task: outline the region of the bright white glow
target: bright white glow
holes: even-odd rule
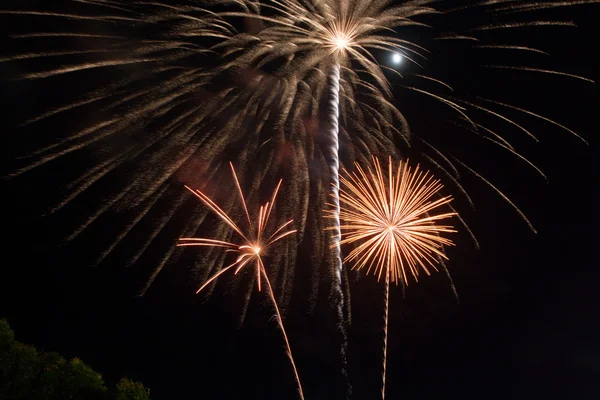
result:
[[[337,50],[342,50],[348,47],[349,41],[345,36],[337,36],[334,40],[335,45]]]
[[[392,56],[392,60],[394,64],[399,64],[401,63],[403,58],[402,57],[399,53],[394,53]]]

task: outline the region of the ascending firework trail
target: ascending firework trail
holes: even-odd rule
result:
[[[344,292],[342,289],[342,261],[340,244],[341,236],[339,211],[340,213],[339,194],[339,100],[340,78],[340,65],[337,64],[331,67],[328,82],[328,90],[326,132],[329,140],[326,155],[329,168],[330,190],[333,203],[333,214],[332,244],[330,248],[333,253],[335,263],[333,276],[335,277],[334,288],[337,297],[336,308],[339,320],[338,330],[342,336],[342,345],[340,351],[343,367],[342,373],[347,380],[346,365],[347,367],[347,337],[344,316]],[[350,385],[347,390],[350,392]]]

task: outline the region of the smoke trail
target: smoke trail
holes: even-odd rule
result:
[[[336,278],[340,286],[339,289],[341,293],[341,280],[342,264],[340,244],[340,239],[341,235],[340,226],[339,181],[339,125],[338,121],[339,117],[339,94],[340,68],[337,64],[331,70],[329,89],[328,114],[328,119],[327,124],[330,141],[330,146],[327,152],[330,172],[332,205],[334,206],[334,226],[332,227],[333,237],[333,242],[332,249],[337,262]]]
[[[334,289],[337,299],[336,308],[339,320],[338,329],[341,335],[341,346],[340,353],[342,364],[342,373],[347,384],[347,398],[349,398],[351,391],[351,386],[347,374],[347,335],[345,326],[346,322],[344,316],[344,296],[342,274],[342,262],[340,244],[341,237],[340,222],[339,183],[339,100],[340,78],[340,65],[336,64],[331,68],[329,78],[327,111],[326,132],[328,136],[328,146],[326,152],[326,158],[329,168],[330,186],[330,193],[333,209],[333,225],[330,229],[332,232],[332,242],[331,249],[335,261],[334,270]]]

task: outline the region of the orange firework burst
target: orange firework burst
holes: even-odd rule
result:
[[[341,244],[363,241],[344,258],[344,262],[353,261],[357,269],[367,268],[367,274],[372,270],[380,279],[383,272],[390,275],[391,280],[396,283],[400,280],[407,284],[407,269],[417,281],[420,267],[426,274],[430,274],[429,267],[435,269],[439,257],[447,258],[441,250],[443,245],[452,245],[451,241],[438,234],[442,233],[455,232],[450,225],[436,225],[437,221],[456,215],[455,213],[431,214],[433,210],[452,201],[450,196],[431,200],[443,185],[426,172],[421,171],[418,165],[413,172],[408,164],[400,162],[394,177],[393,163],[390,157],[387,178],[383,173],[379,160],[374,157],[374,172],[369,166],[366,173],[356,162],[357,172],[351,173],[346,172],[347,177],[340,177],[341,185],[339,198],[341,204],[340,217],[345,222],[341,225],[342,235]],[[327,217],[332,217],[329,211]]]
[[[355,162],[357,172],[350,173],[344,171],[346,176],[340,177],[341,187],[339,192],[341,227],[341,244],[361,242],[344,258],[344,262],[352,261],[357,269],[367,268],[367,274],[372,271],[379,279],[385,274],[384,353],[382,382],[382,400],[385,396],[385,387],[387,356],[387,341],[389,298],[389,281],[408,283],[407,270],[417,281],[420,269],[429,275],[431,267],[436,270],[440,257],[447,258],[442,250],[444,245],[452,245],[451,241],[439,234],[455,232],[450,225],[437,225],[438,221],[457,214],[449,213],[434,214],[434,210],[452,201],[450,196],[433,199],[443,185],[426,172],[421,171],[418,165],[413,172],[407,163],[399,162],[396,172],[390,156],[386,177],[377,158],[373,157],[374,163],[374,171],[369,166],[366,172],[359,164]],[[327,210],[327,217],[335,219],[334,210]]]
[[[263,276],[267,287],[267,292],[274,306],[278,324],[282,332],[285,342],[288,356],[292,365],[300,396],[303,400],[303,392],[281,316],[261,255],[265,253],[266,249],[281,239],[296,232],[296,230],[285,230],[294,220],[289,220],[269,235],[266,231],[268,221],[278,192],[282,182],[280,180],[272,196],[271,201],[260,207],[256,223],[253,223],[238,179],[232,163],[229,163],[248,222],[248,229],[245,233],[225,211],[199,190],[194,190],[187,186],[184,186],[196,196],[214,212],[244,240],[241,244],[205,238],[181,238],[178,246],[211,246],[224,248],[229,252],[235,252],[239,254],[235,261],[211,277],[198,289],[196,293],[200,292],[225,272],[235,267],[235,274],[254,261],[257,276],[258,290],[261,291],[261,275]]]

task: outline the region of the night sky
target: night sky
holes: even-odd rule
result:
[[[597,85],[563,77],[511,71],[493,71],[479,66],[514,54],[465,51],[464,44],[431,44],[432,53],[423,72],[442,77],[467,93],[471,87],[495,99],[525,105],[570,127],[589,142],[589,146],[552,125],[524,117],[520,118],[541,140],[536,144],[509,131],[506,136],[548,176],[548,184],[520,160],[476,138],[468,140],[450,123],[448,110],[419,95],[396,96],[396,105],[405,113],[413,132],[436,137],[444,149],[473,165],[518,204],[539,232],[534,235],[498,194],[464,171],[464,183],[477,208],[473,210],[457,195],[456,207],[480,241],[478,251],[465,232],[453,236],[456,246],[448,250],[450,270],[460,298],[457,304],[443,272],[409,286],[404,299],[398,287],[391,290],[388,376],[388,398],[545,398],[600,399],[600,338],[597,245],[598,157],[597,116],[599,103]],[[95,268],[84,264],[88,243],[76,248],[58,245],[57,237],[70,222],[44,216],[45,199],[62,190],[61,169],[43,168],[33,173],[0,181],[2,197],[3,258],[0,274],[0,317],[6,317],[20,341],[86,361],[112,384],[124,375],[148,385],[153,399],[295,398],[293,377],[269,303],[254,295],[242,324],[236,313],[244,302],[225,284],[218,286],[211,299],[193,295],[200,282],[191,280],[183,259],[181,268],[160,274],[145,296],[134,296],[144,278],[136,269],[123,269],[117,264]],[[131,69],[117,68],[105,73],[87,72],[45,82],[0,80],[1,172],[4,177],[18,161],[16,150],[26,133],[32,142],[58,136],[72,121],[56,119],[25,131],[17,127],[21,121],[69,100],[76,89],[101,85]],[[335,316],[324,295],[313,309],[290,308],[285,321],[307,400],[345,398],[335,351],[339,348],[331,320]],[[383,290],[373,277],[350,274],[352,322],[349,328],[349,374],[355,400],[379,397],[380,384]],[[527,43],[552,53],[551,69],[575,73],[598,81],[597,43],[599,6],[592,5],[535,14],[540,19],[560,18],[574,21],[579,27],[527,30]],[[24,30],[24,17],[1,15],[0,48],[16,50],[9,33]],[[20,64],[0,63],[0,77],[12,76]],[[26,8],[42,7],[40,1],[12,2]],[[502,32],[502,39],[518,38],[524,31]],[[143,262],[149,265],[160,255],[149,252]],[[521,66],[523,58],[499,61]],[[95,115],[81,115],[81,120],[93,119]],[[32,30],[39,20],[30,20]]]

